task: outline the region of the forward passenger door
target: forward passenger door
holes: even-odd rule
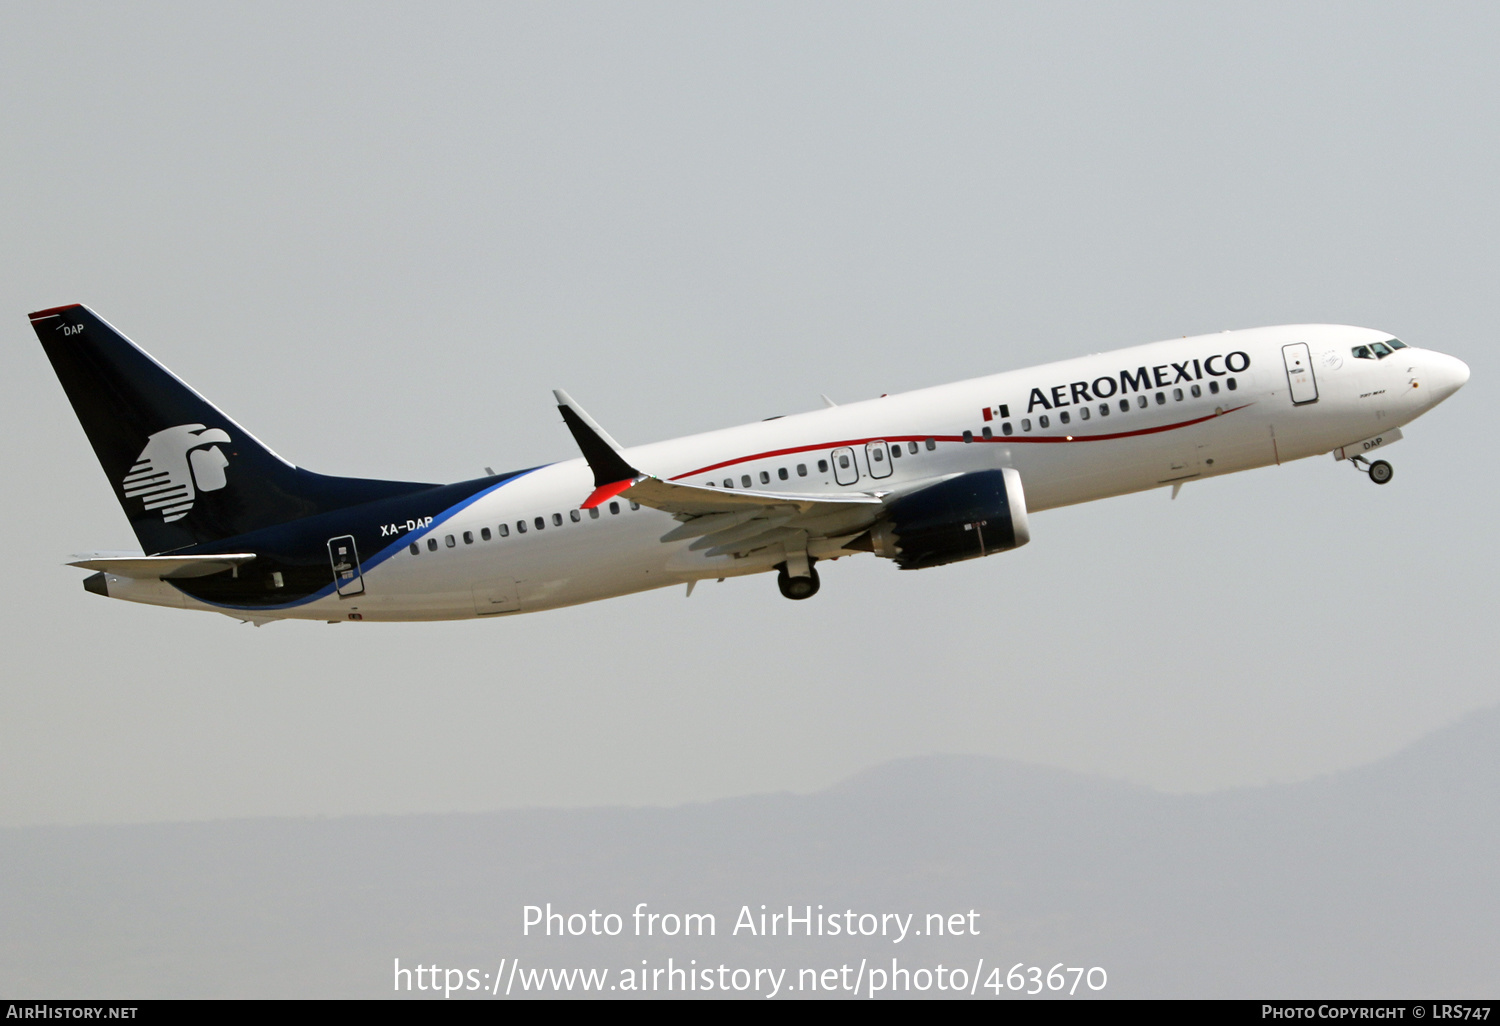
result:
[[[1318,401],[1318,391],[1308,343],[1295,343],[1283,346],[1283,354],[1293,405],[1309,404]]]

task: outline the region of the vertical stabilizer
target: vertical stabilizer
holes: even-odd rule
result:
[[[393,495],[424,489],[431,485],[329,477],[299,469],[279,456],[82,304],[31,313],[30,321],[146,553],[159,553],[220,540],[268,526]]]

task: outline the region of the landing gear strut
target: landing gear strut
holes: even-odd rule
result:
[[[791,577],[786,563],[777,564],[778,576],[778,586],[783,596],[793,600],[803,600],[811,597],[817,593],[820,587],[820,580],[816,570],[811,565],[813,561],[809,557],[806,576]]]
[[[1350,456],[1350,461],[1355,469],[1367,473],[1371,481],[1380,485],[1387,484],[1393,477],[1393,468],[1386,460],[1379,460],[1370,462],[1359,456]]]

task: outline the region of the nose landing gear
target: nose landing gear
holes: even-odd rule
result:
[[[1350,456],[1349,460],[1356,470],[1367,473],[1371,481],[1379,485],[1387,484],[1393,477],[1393,467],[1385,460],[1368,461],[1360,456]]]

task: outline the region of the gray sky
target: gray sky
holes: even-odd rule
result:
[[[1500,370],[1491,340],[1500,235],[1497,28],[1493,5],[757,5],[10,5],[0,10],[0,308],[10,315],[0,412],[12,544],[0,612],[0,825],[690,801],[772,789],[810,790],[897,756],[973,752],[1107,774],[1175,791],[1297,779],[1371,760],[1500,697],[1492,574],[1497,486],[1476,452]],[[815,601],[788,603],[765,576],[492,622],[415,625],[238,624],[226,618],[108,602],[82,592],[69,552],[134,547],[134,538],[24,318],[29,309],[85,301],[288,458],[320,472],[446,481],[575,455],[548,390],[564,386],[627,445],[850,400],[1183,334],[1306,320],[1364,324],[1463,358],[1474,379],[1390,451],[1397,478],[1381,490],[1328,458],[1064,510],[1035,517],[1032,545],[1013,554],[914,574],[870,558],[828,566]]]

